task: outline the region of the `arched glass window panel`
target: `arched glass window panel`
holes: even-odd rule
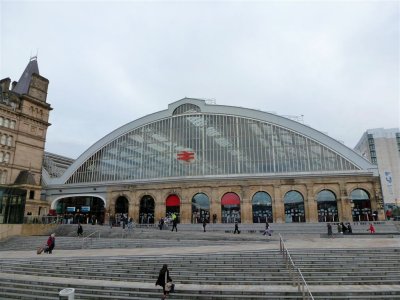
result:
[[[9,124],[10,120],[9,119],[5,119],[4,122],[4,127],[9,127]]]
[[[335,195],[332,191],[328,190],[322,190],[317,194],[316,201],[317,199],[318,221],[321,222],[334,222],[339,221],[338,214],[337,204],[337,200]]]
[[[178,106],[173,112],[173,115],[178,115],[182,114],[195,113],[201,112],[200,107],[199,107],[196,105],[188,103]]]
[[[240,197],[235,193],[230,192],[225,194],[224,194],[221,200],[221,211],[222,215],[221,217],[222,223],[230,223],[241,222],[240,205]]]
[[[253,221],[253,223],[263,223],[267,221],[270,223],[274,222],[273,221],[272,204],[272,199],[268,193],[260,191],[260,192],[255,193],[252,199]]]
[[[142,224],[154,224],[155,221],[154,218],[155,202],[152,196],[148,195],[144,195],[140,201],[139,218],[139,223]]]
[[[355,189],[350,193],[350,197],[352,209],[352,213],[353,221],[372,221],[374,220],[373,215],[371,208],[371,203],[370,198],[368,194],[365,190],[361,189]]]
[[[6,143],[7,136],[3,134],[1,137],[0,142],[0,144],[5,145]]]
[[[0,162],[3,162],[4,160],[4,152],[0,152]]]
[[[367,192],[364,190],[360,189],[356,189],[352,191],[350,195],[351,200],[369,200],[369,196]]]
[[[12,136],[8,136],[7,139],[7,146],[10,146],[11,148],[12,144]]]
[[[302,203],[304,202],[304,198],[303,198],[302,194],[296,191],[291,191],[287,192],[284,198],[284,203]]]
[[[359,168],[329,148],[299,133],[265,122],[237,116],[221,115],[197,112],[176,115],[155,121],[133,129],[111,141],[89,157],[71,174],[66,183],[102,182],[153,179],[223,175],[262,174],[272,174],[300,172],[309,172],[355,170]],[[186,112],[192,108],[185,106],[180,109]]]
[[[13,129],[15,129],[16,123],[16,121],[12,120],[11,120],[10,124],[10,128]]]
[[[206,194],[202,193],[197,193],[192,199],[192,223],[198,223],[203,222],[204,218],[208,223],[210,220],[210,202],[209,198]]]
[[[4,126],[4,118],[2,117],[0,117],[0,126]]]
[[[328,190],[323,190],[318,193],[316,198],[317,200],[317,202],[323,202],[336,201],[336,197],[335,195],[332,191]]]
[[[305,217],[304,200],[302,194],[297,191],[290,191],[285,194],[284,198],[285,216],[285,222],[287,223],[298,222],[305,222],[306,215]]]

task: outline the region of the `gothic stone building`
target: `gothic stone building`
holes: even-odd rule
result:
[[[32,58],[25,69],[19,81],[11,83],[10,77],[0,80],[0,223],[22,223],[24,214],[40,215],[48,211],[48,202],[41,200],[41,179],[42,165],[47,129],[49,125],[49,113],[52,109],[50,104],[46,102],[49,81],[40,75],[36,58]]]

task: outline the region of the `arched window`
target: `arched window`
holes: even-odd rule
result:
[[[0,126],[3,126],[4,124],[4,118],[2,117],[0,117]]]
[[[241,222],[240,207],[240,200],[239,196],[235,193],[231,192],[224,194],[221,200],[221,206],[222,218],[221,218],[223,223],[228,223]]]
[[[171,195],[169,195],[166,200],[166,216],[169,218],[171,218],[172,214],[175,214],[178,222],[179,224],[180,218],[180,199],[177,195],[173,194]]]
[[[9,127],[9,124],[10,120],[9,119],[5,119],[4,122],[4,127]]]
[[[6,143],[7,136],[4,134],[1,136],[0,143],[0,144],[5,145]]]
[[[15,129],[16,121],[12,120],[11,120],[10,124],[10,128],[13,129]]]
[[[270,223],[274,222],[273,221],[272,206],[272,199],[268,193],[264,192],[259,192],[255,193],[252,200],[253,218],[253,223],[263,223],[267,221]]]
[[[184,114],[192,113],[201,112],[200,108],[196,105],[188,103],[186,103],[179,106],[173,111],[173,115],[177,115]]]
[[[208,223],[210,220],[210,201],[207,195],[203,193],[199,193],[195,195],[194,195],[192,199],[192,223],[199,223],[203,221],[205,218]]]
[[[7,139],[7,146],[10,146],[11,148],[12,144],[12,136],[8,136]]]
[[[374,220],[372,215],[370,198],[368,194],[365,190],[361,189],[356,189],[351,192],[350,197],[352,208],[352,213],[353,221],[370,221]]]
[[[6,183],[7,175],[7,170],[2,170],[0,174],[0,182],[1,184],[5,184]]]
[[[4,162],[7,163],[9,162],[10,158],[10,154],[8,153],[6,153],[4,157]]]
[[[0,163],[4,161],[4,152],[0,152]]]
[[[144,195],[140,201],[139,218],[139,223],[142,224],[154,224],[154,216],[155,202],[153,198],[149,195]]]
[[[128,216],[129,208],[129,202],[125,197],[121,196],[116,200],[115,207],[115,213],[118,214],[126,214],[126,216]]]
[[[305,218],[304,199],[302,195],[302,194],[297,191],[290,191],[285,194],[284,200],[285,210],[285,217],[286,223],[299,222],[305,222]]]
[[[334,222],[339,221],[338,214],[337,204],[335,195],[332,191],[328,190],[321,190],[317,195],[316,199],[317,203],[318,217],[318,221],[321,222]]]

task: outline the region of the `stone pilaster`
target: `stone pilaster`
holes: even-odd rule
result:
[[[275,183],[273,191],[274,192],[272,200],[273,212],[273,217],[274,223],[285,223],[284,207],[283,200],[281,192],[281,186]]]

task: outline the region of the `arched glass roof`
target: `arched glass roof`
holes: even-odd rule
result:
[[[91,147],[75,161],[60,179],[58,183],[76,184],[81,183],[136,181],[182,178],[197,178],[212,177],[284,175],[359,172],[371,171],[375,167],[351,150],[335,140],[307,126],[276,115],[244,108],[214,105],[208,105],[202,100],[185,98],[169,105],[169,109],[145,117],[127,124],[106,136]]]

